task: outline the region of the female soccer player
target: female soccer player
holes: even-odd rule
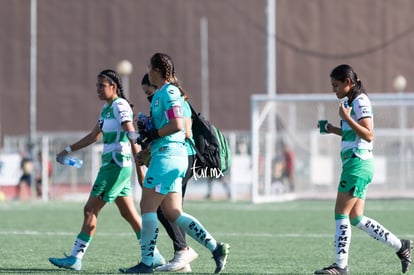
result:
[[[365,232],[370,236],[394,249],[402,264],[402,273],[407,272],[411,263],[412,240],[401,240],[377,221],[364,215],[364,207],[367,188],[373,177],[374,172],[373,147],[374,130],[373,121],[373,113],[370,101],[361,81],[351,66],[347,65],[338,65],[330,74],[333,91],[340,100],[348,96],[347,104],[341,103],[339,110],[339,115],[341,119],[341,126],[337,127],[327,123],[327,133],[335,134],[342,137],[341,149],[342,171],[339,183],[335,209],[335,220],[336,226],[335,239],[335,248],[336,262],[329,266],[316,271],[315,274],[349,274],[348,259],[351,237],[351,224]]]
[[[192,248],[188,246],[186,241],[185,230],[167,219],[162,211],[161,207],[158,207],[157,212],[158,219],[164,227],[173,243],[174,254],[173,259],[169,261],[166,265],[160,266],[155,269],[158,271],[169,271],[190,272],[192,271],[190,263],[198,257],[198,255]],[[195,151],[189,140],[190,138],[192,141],[192,134],[191,127],[192,123],[190,106],[186,100],[186,96],[184,90],[180,88],[181,95],[184,96],[185,102],[184,100],[183,115],[185,122],[186,143],[188,154],[188,167],[185,176],[182,181],[181,195],[183,200],[186,192],[188,182],[192,176],[192,169],[191,169],[195,159]],[[157,87],[150,83],[148,74],[145,74],[141,82],[142,89],[150,103],[157,88]]]
[[[130,181],[133,164],[133,156],[130,148],[135,155],[139,152],[139,147],[127,139],[126,132],[134,132],[132,108],[124,95],[121,80],[117,73],[112,70],[104,70],[97,77],[96,89],[99,99],[105,101],[98,121],[90,133],[78,141],[67,147],[57,155],[57,161],[63,165],[62,159],[65,155],[90,145],[103,137],[102,165],[96,179],[84,208],[84,218],[81,231],[77,236],[70,255],[63,258],[49,258],[50,262],[57,267],[81,271],[82,259],[96,231],[98,213],[108,203],[115,202],[122,217],[129,222],[139,241],[141,236],[141,221],[130,194],[131,190]],[[166,263],[157,249],[153,264],[158,266]],[[137,165],[138,179],[142,185],[143,177],[143,168]]]
[[[185,124],[182,113],[184,101],[177,84],[174,65],[172,60],[167,54],[157,53],[152,56],[148,71],[150,82],[158,88],[151,101],[150,112],[154,128],[144,133],[146,143],[150,141],[151,159],[144,181],[141,204],[142,222],[143,226],[142,235],[141,260],[136,266],[126,269],[119,269],[124,273],[153,273],[153,253],[158,235],[157,208],[161,205],[163,212],[167,219],[184,228],[187,234],[211,251],[216,264],[215,274],[221,272],[224,268],[228,257],[229,245],[225,243],[218,243],[199,221],[192,216],[183,212],[182,207],[181,184],[188,166],[188,155],[185,143]]]

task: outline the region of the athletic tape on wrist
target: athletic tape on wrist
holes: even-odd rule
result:
[[[71,146],[67,146],[64,150],[68,153],[71,153],[72,151],[72,150]]]

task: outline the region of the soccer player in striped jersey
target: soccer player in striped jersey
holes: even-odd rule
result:
[[[106,204],[115,202],[122,216],[131,226],[140,243],[142,223],[141,219],[135,207],[131,193],[131,174],[133,169],[134,157],[139,151],[138,145],[128,139],[127,132],[134,132],[132,107],[124,95],[121,79],[114,70],[104,70],[97,77],[97,82],[96,86],[98,98],[105,102],[98,121],[90,133],[78,141],[67,147],[57,155],[57,161],[62,163],[62,157],[74,151],[79,150],[94,143],[102,138],[103,142],[102,164],[92,188],[89,198],[84,207],[84,218],[80,233],[77,236],[70,255],[60,258],[49,258],[50,262],[57,267],[81,271],[83,257],[96,231],[98,215],[101,210]],[[156,249],[153,265],[159,266],[165,264],[165,260]],[[136,165],[139,183],[142,185],[144,173],[141,166]]]
[[[347,102],[342,102],[339,108],[339,115],[341,119],[341,126],[337,127],[329,123],[327,125],[327,133],[335,134],[342,137],[341,148],[342,171],[339,182],[335,208],[335,217],[336,229],[334,238],[336,262],[329,266],[317,271],[313,274],[349,274],[348,260],[351,237],[351,225],[363,231],[376,240],[387,245],[395,251],[401,262],[403,273],[407,272],[411,264],[411,253],[413,242],[409,240],[400,239],[376,220],[364,215],[364,208],[367,189],[373,178],[374,173],[373,144],[374,133],[373,112],[370,100],[360,80],[351,66],[344,64],[333,69],[330,75],[332,88],[338,99],[348,98]]]

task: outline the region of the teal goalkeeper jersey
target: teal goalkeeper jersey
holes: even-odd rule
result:
[[[171,84],[165,84],[160,89],[156,91],[152,99],[150,108],[150,112],[152,119],[153,124],[156,129],[159,129],[168,124],[169,120],[166,112],[174,107],[180,107],[175,109],[175,110],[180,113],[176,113],[177,117],[183,117],[182,113],[183,111],[183,105],[184,101],[179,89],[175,86]],[[185,134],[184,129],[170,135],[164,136],[154,140],[151,144],[151,151],[153,152],[158,151],[161,147],[168,146],[175,143],[185,144]]]
[[[370,142],[359,137],[352,129],[345,120],[341,120],[342,136],[341,148],[341,152],[351,151],[359,157],[363,159],[373,158],[372,157],[373,142]],[[373,112],[370,100],[366,94],[361,94],[353,100],[352,105],[351,116],[353,120],[357,121],[363,118],[371,117],[373,120]]]
[[[133,120],[133,113],[129,104],[125,99],[117,98],[110,104],[104,103],[99,120],[99,124],[103,137],[103,142],[102,165],[106,165],[112,161],[121,167],[128,167],[132,165],[132,160],[131,145],[121,124]]]

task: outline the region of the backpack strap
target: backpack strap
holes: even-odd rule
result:
[[[189,142],[196,152],[197,157],[204,163],[205,162],[205,158],[203,157],[201,153],[197,148],[192,140],[188,138],[184,138],[189,141]]]
[[[191,110],[192,116],[198,116],[198,114],[194,109],[188,100],[187,102],[189,105]]]
[[[203,164],[205,163],[205,159],[203,155],[201,153],[197,148],[192,140],[188,138],[184,138],[187,140],[188,140],[196,152],[197,157],[200,159]],[[192,115],[192,117],[198,117],[198,113],[196,112],[188,100],[187,102],[190,107]]]

